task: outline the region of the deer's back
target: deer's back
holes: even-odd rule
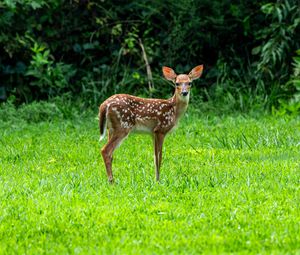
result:
[[[175,107],[173,103],[169,100],[161,99],[147,99],[133,96],[125,94],[118,94],[109,98],[103,102],[100,108],[106,108],[108,119],[113,129],[118,126],[140,132],[153,132],[159,129],[166,132],[174,126],[175,116]]]

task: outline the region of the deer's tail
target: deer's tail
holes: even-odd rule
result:
[[[106,132],[106,127],[107,109],[106,105],[101,105],[99,109],[99,121],[100,137],[100,141],[104,139]]]

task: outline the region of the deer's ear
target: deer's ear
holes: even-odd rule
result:
[[[175,80],[177,76],[177,75],[174,71],[174,70],[168,67],[164,66],[162,69],[164,77],[168,80],[175,81]]]
[[[203,69],[203,65],[199,65],[195,67],[194,67],[189,74],[189,78],[192,80],[194,80],[200,78],[201,74],[202,76]]]

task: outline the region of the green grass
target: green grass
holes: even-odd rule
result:
[[[166,138],[160,184],[154,181],[153,147],[150,137],[141,135],[131,135],[116,152],[113,167],[116,184],[108,185],[103,162],[99,152],[100,147],[97,121],[94,117],[75,120],[65,120],[32,124],[1,122],[0,136],[0,254],[197,254],[202,253],[215,254],[230,253],[249,254],[300,254],[300,119],[269,117],[254,118],[241,116],[231,117],[201,117],[191,114],[184,118],[176,131]]]

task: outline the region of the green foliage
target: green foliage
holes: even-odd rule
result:
[[[260,59],[257,65],[257,74],[266,75],[272,81],[285,78],[288,72],[288,69],[291,68],[290,62],[291,62],[290,54],[298,43],[296,40],[297,36],[295,33],[300,24],[300,20],[299,7],[296,5],[291,5],[289,0],[279,1],[275,3],[269,3],[262,6],[261,9],[266,16],[267,21],[271,24],[257,32],[258,39],[262,39],[263,44],[253,49],[251,53],[255,54],[260,53]]]
[[[212,116],[201,117],[190,114],[173,134],[167,137],[164,148],[161,179],[160,184],[154,181],[152,140],[147,136],[129,136],[115,153],[114,162],[115,185],[108,184],[103,162],[98,151],[103,144],[98,142],[97,120],[93,117],[82,119],[15,125],[5,129],[0,119],[0,213],[1,217],[0,240],[0,254],[183,254],[297,254],[300,248],[299,178],[300,118],[275,117],[253,118],[242,116],[220,118]]]
[[[15,99],[12,95],[7,102],[0,104],[0,120],[8,126],[21,126],[25,123],[37,123],[45,121],[54,121],[60,119],[67,119],[84,118],[84,116],[90,114],[89,110],[85,109],[83,103],[76,102],[72,99],[66,94],[63,96],[53,98],[47,102],[43,101],[38,102],[34,101],[29,104],[24,103],[18,106],[15,105]]]
[[[275,111],[276,113],[277,114],[282,115],[287,114],[298,115],[300,112],[300,50],[297,51],[297,56],[293,57],[293,64],[294,70],[293,75],[292,75],[290,80],[286,83],[285,87],[287,98],[281,99],[280,101],[280,105],[279,109]]]
[[[35,123],[43,121],[49,121],[55,118],[62,118],[62,114],[54,103],[40,102],[41,103],[33,102],[27,105],[25,104],[21,105],[18,109],[11,103],[3,104],[0,109],[0,114],[2,121],[13,123],[17,123],[19,124],[23,122]]]
[[[293,64],[294,68],[294,73],[292,77],[291,82],[296,92],[295,93],[293,99],[294,102],[300,103],[300,50],[297,51],[297,56],[296,56],[292,59],[294,60]]]
[[[50,54],[50,50],[45,48],[44,46],[39,46],[36,42],[31,49],[34,54],[25,74],[24,75],[35,78],[30,81],[30,86],[38,86],[40,93],[46,93],[50,97],[54,95],[58,95],[62,93],[64,89],[69,87],[69,82],[71,78],[75,75],[76,71],[73,69],[72,65],[68,65],[61,62],[54,63],[53,57]]]
[[[299,48],[300,23],[299,4],[295,0],[275,1],[245,1],[235,2],[229,1],[193,0],[163,1],[137,0],[128,2],[112,1],[94,1],[78,0],[74,1],[14,0],[5,0],[0,3],[0,79],[0,98],[4,99],[12,95],[16,96],[16,104],[55,97],[68,92],[74,99],[79,97],[88,105],[95,106],[112,93],[132,93],[145,96],[164,97],[172,93],[172,87],[161,79],[161,67],[165,65],[173,67],[178,73],[187,72],[196,65],[203,63],[205,67],[203,79],[196,82],[195,93],[204,101],[213,100],[217,102],[229,100],[228,95],[232,95],[234,101],[243,108],[247,109],[249,105],[260,105],[264,108],[277,107],[280,98],[288,96],[284,86],[293,76],[292,58],[293,52]],[[145,62],[143,58],[140,42],[143,44],[153,73],[154,89],[148,89]]]

